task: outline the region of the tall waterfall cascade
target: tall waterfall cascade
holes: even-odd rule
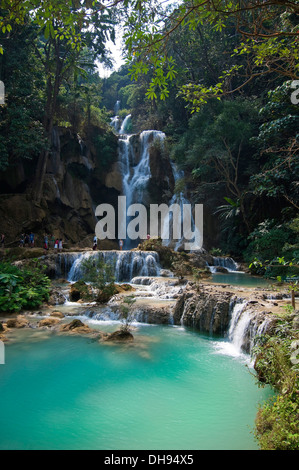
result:
[[[165,135],[162,131],[154,130],[147,130],[142,132],[137,136],[134,134],[127,134],[126,131],[132,115],[127,116],[122,122],[117,115],[111,119],[111,124],[115,129],[118,134],[119,144],[119,162],[122,179],[123,195],[126,196],[126,201],[127,209],[130,205],[139,203],[148,206],[150,202],[147,191],[148,191],[151,177],[150,158],[150,149],[153,144],[158,146],[163,149],[164,145]],[[169,212],[159,227],[159,234],[163,240],[163,245],[172,247],[175,251],[182,247],[186,239],[186,232],[181,231],[180,236],[175,239],[173,219],[175,210],[179,209],[181,227],[189,227],[187,242],[192,242],[192,240],[202,240],[202,235],[196,226],[193,213],[186,210],[191,208],[191,204],[182,191],[177,194],[174,194],[168,203],[169,208]],[[170,162],[174,181],[178,181],[183,175],[178,172],[173,162]],[[127,239],[124,244],[127,249],[134,247],[134,241]],[[140,150],[136,154],[136,137],[138,137]],[[118,104],[115,109],[119,109]],[[128,225],[128,219],[125,224]]]

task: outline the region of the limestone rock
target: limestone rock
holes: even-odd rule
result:
[[[52,311],[51,316],[53,317],[60,318],[64,318],[64,314],[62,312],[58,311]]]
[[[66,299],[65,298],[63,294],[57,289],[52,289],[50,293],[50,296],[48,302],[49,305],[60,305],[64,304]],[[55,273],[55,268],[54,271]],[[52,277],[51,275],[50,277]]]
[[[82,334],[96,334],[100,335],[102,333],[98,332],[97,332],[86,325],[80,320],[78,319],[74,319],[69,323],[60,327],[60,332],[65,333],[69,333],[81,335]]]
[[[184,325],[193,327],[203,331],[215,334],[224,334],[228,327],[230,318],[229,317],[230,300],[232,296],[230,292],[225,292],[221,293],[217,292],[212,293],[202,292],[198,294],[188,292],[183,294],[177,301],[174,311],[174,320],[175,324],[180,324],[182,321]]]
[[[60,322],[60,319],[51,317],[49,317],[40,321],[38,325],[40,327],[52,327],[56,325]]]
[[[134,340],[134,338],[132,334],[127,330],[123,329],[120,329],[110,334],[106,337],[105,341],[110,341],[125,342],[129,341],[130,342]]]
[[[7,320],[6,324],[7,328],[21,328],[30,327],[29,322],[26,318],[26,317],[22,315],[19,315],[15,318],[14,318]]]

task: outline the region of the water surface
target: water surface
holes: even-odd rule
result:
[[[135,342],[129,346],[101,344],[85,337],[73,336],[59,336],[43,333],[44,337],[31,330],[23,331],[21,341],[6,346],[6,364],[0,367],[0,394],[1,398],[0,431],[0,449],[102,449],[106,450],[213,449],[257,449],[252,432],[258,404],[264,401],[271,393],[269,389],[258,388],[254,377],[247,368],[248,358],[231,349],[231,345],[224,340],[207,337],[185,328],[139,324],[135,333]],[[115,325],[107,325],[111,329],[115,329]],[[101,329],[105,328],[104,324],[99,324]]]
[[[226,273],[212,273],[212,283],[222,283],[226,284],[242,286],[247,287],[269,287],[276,281],[266,279],[261,277],[253,276],[249,274],[242,272],[230,272]]]

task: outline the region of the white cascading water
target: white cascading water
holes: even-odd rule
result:
[[[121,127],[121,120],[119,116],[120,102],[121,101],[117,101],[115,105],[114,111],[115,113],[114,117],[111,119],[111,123],[110,123],[112,127],[117,131],[115,132],[119,132],[119,131]]]
[[[124,120],[120,128],[119,135],[119,156],[120,170],[122,175],[123,195],[126,196],[126,203],[127,209],[131,204],[138,203],[143,203],[144,199],[144,195],[151,177],[150,164],[150,146],[156,141],[163,145],[165,135],[163,132],[155,130],[149,130],[141,132],[139,139],[140,157],[138,162],[133,146],[133,141],[137,137],[134,135],[126,134],[126,130],[132,115],[128,115]],[[128,239],[124,241],[124,247],[128,249],[134,247],[137,243]],[[126,226],[128,222],[126,219]]]
[[[181,219],[181,226],[186,226],[189,224],[184,223],[184,219],[186,216],[184,213],[184,205],[190,207],[191,205],[189,199],[188,201],[182,191],[173,195],[173,196],[169,203],[169,207],[176,203],[180,207]],[[173,220],[172,213],[170,213],[170,220],[165,220],[162,230],[163,246],[171,246],[173,241],[172,237],[167,239],[166,235],[169,228],[169,234],[173,233]],[[196,240],[202,240],[202,234],[200,234],[197,227],[196,227],[193,215],[191,214],[191,230],[194,234]],[[184,175],[182,171],[178,171],[172,161],[171,163],[172,169],[175,182],[183,178]],[[185,240],[184,236],[182,234],[181,238],[176,240],[174,245],[172,248],[176,251],[181,247],[182,247]],[[169,224],[169,227],[166,225]]]
[[[117,120],[113,119],[114,127],[116,121],[119,129],[119,161],[122,174],[123,188],[123,194],[126,198],[127,207],[135,203],[142,203],[144,200],[144,195],[151,177],[150,162],[150,147],[154,141],[158,142],[161,147],[164,145],[165,135],[162,131],[152,130],[143,131],[140,135],[140,159],[137,161],[132,142],[135,136],[126,134],[126,130],[132,115],[128,115],[120,126]],[[175,251],[182,247],[185,239],[183,235],[172,244],[173,225],[173,215],[170,211],[170,217],[165,219],[164,223],[161,228],[161,234],[164,246],[172,246]],[[189,214],[184,213],[184,206],[191,207],[190,201],[188,201],[183,192],[174,195],[168,205],[176,204],[179,206],[181,215],[181,227],[188,227],[187,218]],[[200,240],[202,236],[199,232],[195,224],[193,215],[191,212],[191,230],[195,235],[195,240]],[[171,164],[175,182],[182,178],[182,174],[177,171],[172,161]],[[125,248],[132,248],[135,244],[126,239],[125,244]],[[184,226],[184,219],[186,221]]]
[[[122,124],[120,128],[119,134],[127,134],[127,131],[126,133],[129,124],[131,120],[131,114],[130,114],[128,115],[127,115]]]
[[[231,312],[231,318],[230,325],[228,333],[228,337],[233,346],[235,347],[238,352],[241,352],[244,341],[244,339],[248,326],[250,322],[250,315],[246,314],[246,309],[247,301],[242,301],[240,302],[236,302],[233,306]]]
[[[115,282],[129,282],[134,276],[158,276],[160,271],[159,260],[158,254],[155,252],[129,251],[100,251],[98,252],[92,252],[78,253],[73,262],[67,274],[68,281],[73,282],[82,279],[83,272],[82,271],[82,264],[84,261],[94,257],[101,257],[105,263],[112,265],[114,272]]]
[[[213,257],[213,265],[208,265],[209,269],[213,273],[217,272],[217,268],[220,267],[224,268],[229,272],[236,272],[240,273],[243,272],[238,270],[238,264],[230,257]]]
[[[226,342],[215,342],[217,352],[223,354],[238,357],[243,356],[246,362],[253,364],[255,358],[250,357],[256,339],[265,333],[270,322],[270,319],[264,318],[262,321],[258,314],[252,311],[248,302],[246,299],[236,299],[235,297],[231,299],[230,308],[230,322],[227,335],[228,341]]]
[[[230,356],[239,358],[243,356],[248,363],[248,357],[244,353],[243,347],[246,341],[247,331],[250,326],[251,318],[249,314],[246,310],[247,301],[233,298],[230,303],[230,321],[229,328],[227,334],[228,341],[215,341],[214,345],[215,347],[215,352],[219,354],[229,355]]]

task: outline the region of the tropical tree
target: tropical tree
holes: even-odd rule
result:
[[[191,106],[193,111],[197,111],[209,97],[229,95],[241,89],[251,81],[262,76],[281,77],[287,77],[293,80],[298,79],[298,31],[296,19],[299,9],[298,1],[283,0],[194,0],[181,2],[178,6],[167,11],[160,8],[150,10],[151,14],[144,9],[140,12],[134,11],[126,25],[127,29],[126,42],[132,62],[131,75],[136,78],[139,74],[148,72],[152,66],[155,72],[148,90],[148,96],[153,99],[159,94],[161,99],[165,99],[168,95],[168,83],[175,78],[176,70],[173,57],[169,55],[167,45],[174,31],[183,27],[188,27],[191,31],[208,24],[212,30],[221,31],[229,24],[233,24],[240,43],[234,49],[235,63],[224,69],[219,77],[211,84],[199,83],[191,81],[183,86],[181,91],[187,103]],[[232,80],[237,74],[239,78],[236,87],[232,86]],[[241,56],[244,60],[242,64],[238,61]]]
[[[41,66],[34,53],[35,49],[34,44],[36,32],[36,28],[31,25],[22,27],[16,26],[8,38],[0,31],[0,39],[5,46],[5,53],[0,56],[0,67],[1,79],[5,85],[5,100],[4,105],[0,106],[0,169],[5,170],[10,165],[16,165],[22,160],[35,158],[45,147],[46,143],[41,122],[44,99],[43,91],[44,85]]]
[[[17,24],[33,23],[39,27],[39,42],[35,50],[44,69],[45,87],[45,102],[42,123],[48,144],[46,148],[40,152],[37,164],[33,198],[38,204],[41,200],[44,178],[52,140],[52,133],[57,107],[57,100],[63,81],[76,69],[82,48],[86,46],[93,53],[93,58],[105,56],[105,41],[109,38],[114,38],[113,8],[107,9],[101,3],[89,1],[65,1],[59,0],[55,2],[48,0],[41,2],[33,0],[26,2],[12,1],[4,1],[0,13],[0,26],[3,33],[9,34]]]

